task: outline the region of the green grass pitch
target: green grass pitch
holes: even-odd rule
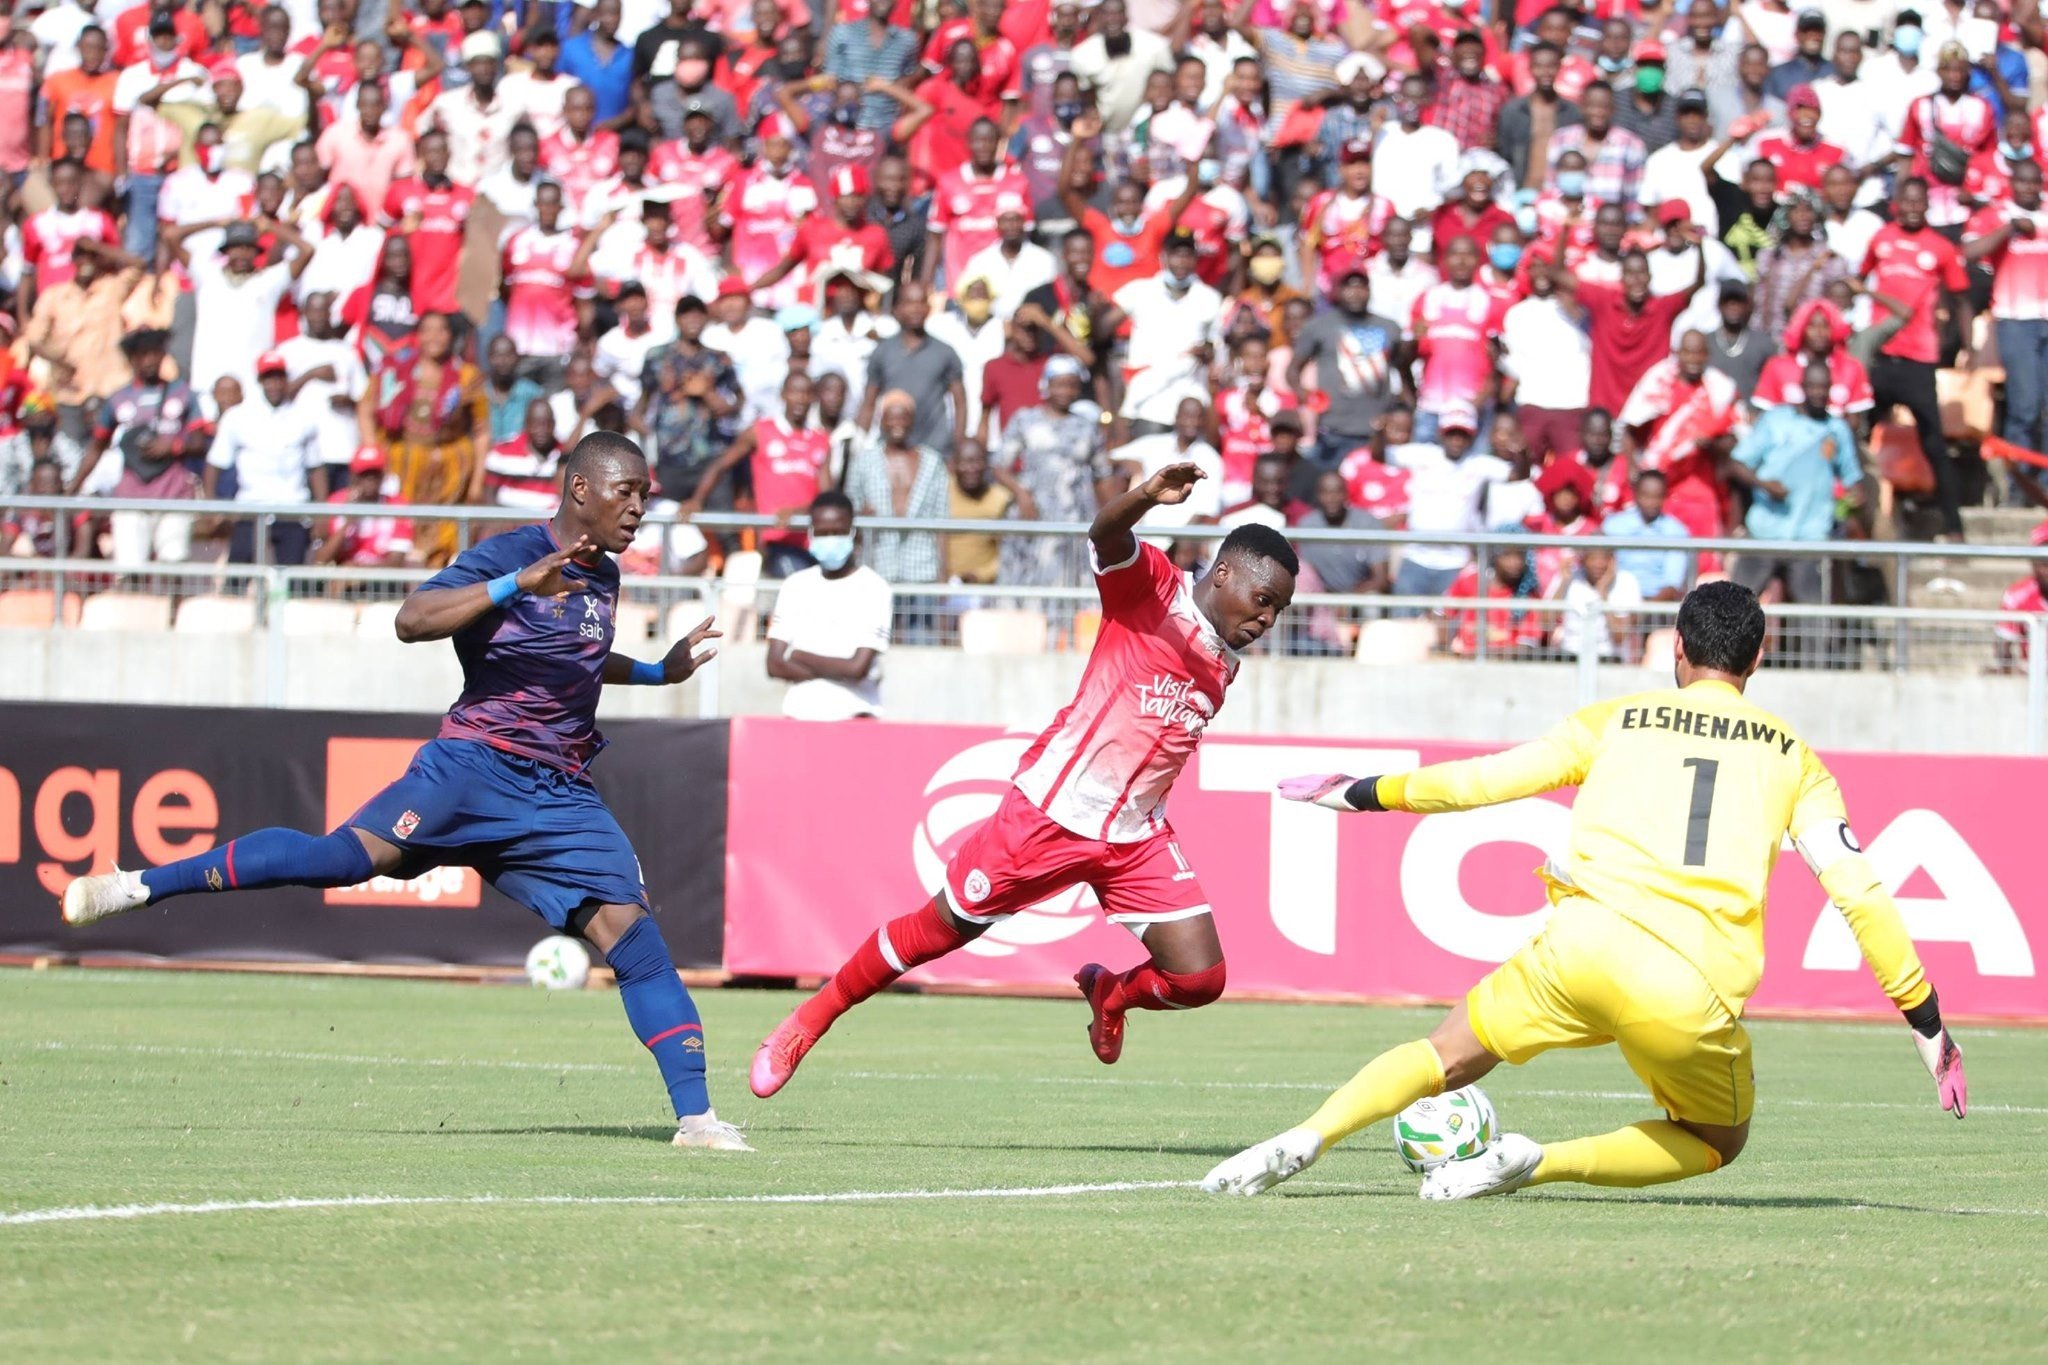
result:
[[[794,998],[742,991],[702,993],[720,1112],[748,1123],[758,1156],[683,1153],[666,1146],[665,1097],[610,994],[373,981],[176,974],[0,971],[0,1348],[0,1360],[652,1359],[1369,1360],[1395,1353],[1476,1360],[2041,1359],[2048,1349],[2048,1034],[1963,1029],[1977,1109],[1961,1124],[1940,1113],[1902,1026],[1757,1024],[1759,1111],[1748,1153],[1725,1173],[1643,1194],[1554,1188],[1462,1206],[1426,1205],[1376,1129],[1273,1196],[1225,1201],[1185,1187],[1222,1155],[1291,1123],[1376,1049],[1426,1028],[1424,1011],[1248,1004],[1133,1018],[1125,1060],[1112,1070],[1093,1061],[1077,1002],[886,996],[848,1016],[778,1100],[755,1102],[742,1079],[753,1045]],[[1487,1082],[1505,1126],[1543,1138],[1606,1130],[1651,1111],[1612,1051],[1555,1054]],[[372,1197],[390,1202],[22,1221],[25,1211]],[[846,1192],[951,1194],[827,1202],[768,1199]]]

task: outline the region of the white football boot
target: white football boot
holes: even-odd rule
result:
[[[81,925],[143,907],[148,903],[150,894],[141,881],[139,872],[116,870],[111,873],[76,877],[66,887],[62,902],[62,917],[68,924]]]
[[[752,1152],[756,1150],[747,1143],[741,1130],[733,1124],[718,1119],[714,1111],[708,1110],[702,1114],[680,1118],[672,1143],[675,1147],[723,1151]]]
[[[1523,1135],[1509,1133],[1498,1137],[1486,1151],[1475,1157],[1452,1161],[1436,1168],[1425,1179],[1420,1190],[1420,1198],[1431,1201],[1461,1200],[1510,1193],[1527,1185],[1541,1163],[1543,1152],[1541,1145]]]
[[[1307,1128],[1294,1128],[1244,1150],[1215,1166],[1201,1182],[1206,1192],[1249,1196],[1264,1192],[1305,1170],[1317,1160],[1322,1151],[1320,1135]]]

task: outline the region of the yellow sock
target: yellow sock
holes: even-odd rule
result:
[[[1702,1139],[1672,1121],[1660,1120],[1639,1123],[1607,1134],[1544,1145],[1542,1162],[1529,1183],[1538,1184],[1562,1181],[1631,1188],[1648,1186],[1710,1173],[1722,1166],[1720,1154]]]
[[[1302,1125],[1318,1133],[1325,1149],[1353,1133],[1392,1116],[1416,1100],[1441,1093],[1446,1082],[1441,1060],[1427,1039],[1411,1041],[1380,1054],[1328,1098],[1317,1112]]]

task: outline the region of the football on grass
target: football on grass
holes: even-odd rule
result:
[[[1493,1105],[1476,1084],[1418,1101],[1401,1111],[1395,1121],[1394,1149],[1409,1170],[1423,1173],[1450,1161],[1476,1157],[1488,1148],[1497,1130]]]
[[[579,940],[563,935],[553,935],[535,944],[526,957],[525,968],[529,980],[536,986],[558,990],[580,989],[588,981],[591,965],[590,953]]]

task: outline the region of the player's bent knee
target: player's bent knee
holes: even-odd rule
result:
[[[1226,982],[1226,964],[1220,960],[1211,966],[1195,972],[1172,972],[1157,968],[1157,974],[1165,984],[1164,1001],[1175,1009],[1199,1008],[1213,1003],[1223,996]]]
[[[1749,1129],[1748,1121],[1733,1126],[1715,1125],[1678,1120],[1679,1126],[1684,1128],[1712,1148],[1720,1159],[1721,1169],[1733,1163],[1745,1148]]]
[[[641,906],[620,904],[588,904],[571,916],[569,927],[596,947],[601,955],[610,958],[614,949],[643,921],[652,928],[656,939],[660,938],[658,926]]]

